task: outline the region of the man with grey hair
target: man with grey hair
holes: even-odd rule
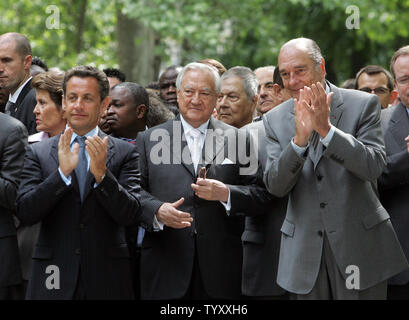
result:
[[[31,86],[31,81],[30,68],[32,61],[32,53],[30,44],[27,38],[23,34],[14,33],[5,33],[0,36],[0,87],[5,88],[9,91],[10,95],[7,103],[5,107],[5,113],[21,121],[26,126],[29,135],[37,132],[35,118],[33,111],[36,104],[36,96],[35,91]]]
[[[263,211],[263,197],[267,194],[263,191],[261,175],[242,174],[242,170],[247,164],[239,162],[241,151],[247,151],[248,141],[244,140],[238,149],[238,130],[216,119],[211,116],[220,90],[220,79],[216,69],[202,63],[190,63],[180,73],[176,82],[180,115],[175,119],[141,133],[137,142],[140,155],[142,193],[141,202],[144,215],[151,218],[152,224],[143,226],[147,229],[142,245],[141,272],[141,299],[238,299],[241,295],[242,250],[241,237],[243,230],[243,214],[259,213]]]
[[[385,165],[385,152],[380,124],[380,103],[378,97],[360,91],[340,89],[325,80],[325,62],[316,43],[312,39],[298,38],[285,43],[280,50],[278,64],[284,86],[294,99],[288,100],[270,111],[264,118],[267,140],[267,161],[264,179],[267,189],[275,196],[289,196],[286,215],[281,230],[282,234],[277,283],[292,294],[295,299],[386,299],[386,280],[406,269],[408,264],[386,211],[380,203],[373,183],[380,176]]]
[[[223,74],[221,78],[221,91],[218,97],[216,108],[217,110],[217,119],[235,127],[240,128],[253,121],[253,116],[257,103],[258,98],[257,91],[258,84],[256,76],[252,70],[246,67],[237,66],[230,69]]]

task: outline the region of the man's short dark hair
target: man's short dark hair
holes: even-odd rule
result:
[[[68,81],[73,77],[78,77],[82,78],[91,77],[96,79],[98,83],[100,97],[101,101],[107,97],[109,93],[109,83],[106,74],[98,69],[94,67],[90,66],[77,66],[66,72],[63,83],[63,87],[64,95],[66,95],[66,89]]]
[[[393,91],[394,88],[393,79],[391,75],[387,70],[380,66],[376,65],[368,65],[359,70],[355,78],[355,89],[358,89],[358,81],[360,76],[364,73],[370,75],[375,75],[381,73],[385,74],[385,75],[387,79],[387,86],[390,91]]]
[[[160,74],[158,82],[159,81],[160,84],[163,75],[167,72],[171,70],[176,70],[177,73],[181,73],[180,72],[183,68],[182,66],[178,65],[172,65],[168,67]]]
[[[46,71],[48,71],[48,67],[44,61],[40,58],[36,56],[34,56],[32,60],[32,65],[36,65],[40,67]]]
[[[399,56],[409,55],[409,45],[407,45],[397,50],[394,54],[391,60],[390,67],[390,69],[394,78],[395,78],[394,65]]]
[[[160,88],[159,82],[155,81],[153,82],[152,82],[145,87],[147,89],[159,90]]]
[[[105,68],[107,69],[103,69],[103,71],[106,75],[108,77],[112,78],[116,78],[121,82],[125,82],[126,80],[126,75],[118,69],[114,68]]]
[[[277,66],[274,70],[273,75],[273,83],[277,84],[282,88],[284,88],[283,82],[281,77],[280,72],[278,67]]]
[[[132,97],[135,107],[139,105],[144,104],[146,107],[145,119],[149,109],[149,95],[145,88],[142,86],[138,84],[131,82],[123,82],[116,85],[112,88],[112,91],[118,88],[126,88],[130,93]]]

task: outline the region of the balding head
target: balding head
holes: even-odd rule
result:
[[[30,76],[30,68],[32,60],[30,43],[26,37],[18,33],[7,33],[0,36],[0,86],[6,88],[13,94]]]
[[[18,33],[12,32],[10,33],[6,33],[0,36],[0,44],[6,44],[10,45],[19,56],[23,59],[28,55],[32,56],[32,51],[30,43],[28,39],[23,35]]]
[[[305,86],[309,87],[314,83],[321,82],[325,87],[325,62],[318,46],[313,40],[305,38],[297,38],[289,41],[283,45],[280,51],[278,59],[278,65],[283,82],[284,88],[288,89],[290,94],[294,98],[298,98],[299,94],[299,90]]]

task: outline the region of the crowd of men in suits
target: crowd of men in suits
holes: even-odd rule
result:
[[[378,66],[367,66],[358,72],[352,89],[339,88],[326,80],[325,61],[316,42],[307,38],[292,39],[281,46],[277,66],[261,67],[253,71],[247,67],[237,66],[227,70],[219,61],[207,59],[165,69],[157,82],[145,87],[126,81],[125,75],[117,69],[99,69],[89,66],[76,66],[60,75],[40,62],[34,69],[30,41],[18,32],[0,35],[0,120],[0,299],[156,299],[299,299],[409,299],[409,239],[405,231],[408,226],[409,156],[409,45],[397,50],[391,60],[390,72]]]

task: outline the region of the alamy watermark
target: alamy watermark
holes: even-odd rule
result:
[[[58,266],[54,265],[48,265],[45,272],[47,274],[51,274],[46,278],[45,285],[48,290],[59,290],[60,288],[60,271]]]
[[[60,29],[60,11],[58,6],[54,5],[50,5],[46,7],[46,14],[50,14],[49,15],[46,20],[45,23],[47,29]]]
[[[359,290],[360,288],[360,270],[358,266],[354,265],[350,265],[346,268],[345,272],[348,276],[346,278],[346,288],[350,290]]]
[[[360,29],[360,8],[354,5],[351,5],[347,7],[345,12],[349,15],[346,20],[345,24],[347,29],[349,30],[356,29]]]

